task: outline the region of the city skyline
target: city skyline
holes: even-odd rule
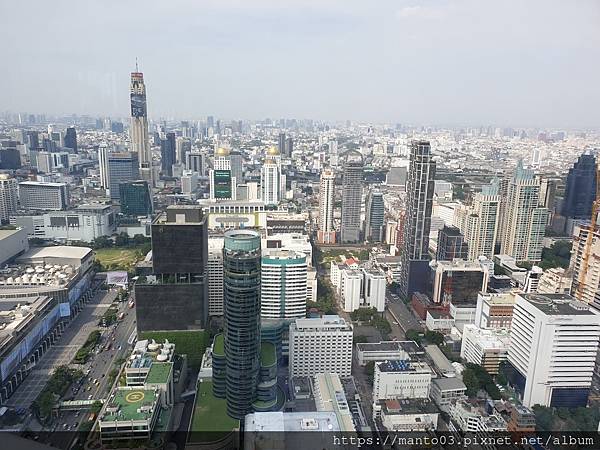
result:
[[[80,11],[72,0],[50,5],[11,5],[2,17],[32,16],[32,29],[40,29],[68,14],[72,27],[66,32],[57,27],[35,45],[24,35],[8,49],[12,68],[0,75],[0,90],[6,110],[127,116],[127,79],[137,56],[149,86],[148,113],[150,118],[200,116],[210,114],[225,117],[316,117],[329,120],[443,124],[451,125],[492,123],[497,125],[584,127],[594,126],[600,117],[594,105],[600,100],[600,91],[592,78],[598,71],[600,31],[594,25],[600,16],[600,5],[591,1],[568,5],[556,2],[505,2],[493,5],[476,2],[383,2],[375,10],[362,2],[288,2],[284,8],[275,2],[264,0],[247,5],[238,1],[194,3],[182,0],[166,6],[150,1],[143,10],[134,4],[122,5],[118,17],[109,8]],[[166,21],[178,24],[172,31],[156,33],[154,25]],[[5,38],[19,34],[7,20],[0,29]],[[32,63],[44,67],[43,71],[30,70]],[[92,23],[86,19],[88,13],[98,18]],[[139,18],[131,27],[129,17]]]

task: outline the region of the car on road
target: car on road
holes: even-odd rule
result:
[[[93,396],[91,393],[88,397],[88,400],[90,400],[94,397]]]
[[[67,429],[68,428],[68,424],[66,423],[63,424],[63,429]]]

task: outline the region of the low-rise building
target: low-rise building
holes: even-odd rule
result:
[[[0,265],[2,265],[27,251],[29,248],[27,233],[24,228],[18,228],[14,230],[0,230]]]
[[[452,402],[449,407],[449,414],[453,424],[459,430],[463,432],[479,433],[482,432],[494,432],[507,431],[506,423],[502,417],[496,414],[488,415],[483,408],[471,404],[465,400],[458,400]]]
[[[0,404],[4,404],[33,369],[39,360],[54,343],[61,333],[65,325],[61,320],[60,307],[56,299],[48,296],[33,296],[31,297],[22,297],[18,299],[0,298]]]
[[[466,399],[466,392],[467,388],[461,379],[455,377],[453,378],[437,378],[432,380],[431,393],[431,398],[442,411],[448,412],[450,404],[455,401],[458,400]]]
[[[340,377],[337,373],[320,373],[314,377],[314,392],[317,411],[324,412],[334,412],[336,416],[341,432],[355,432],[356,430],[351,411],[341,382]]]
[[[384,341],[377,343],[356,343],[356,357],[360,366],[365,366],[369,361],[377,362],[391,360],[407,360],[411,359],[415,356],[421,356],[425,352],[413,341]]]
[[[116,223],[114,209],[109,205],[83,205],[71,210],[50,212],[38,215],[24,214],[13,215],[10,219],[11,224],[25,228],[30,238],[39,238],[64,242],[75,241],[91,242],[99,237],[110,236],[116,232]]]
[[[395,399],[406,399],[429,398],[432,375],[432,371],[426,363],[406,360],[393,360],[375,363],[373,383],[373,401]]]
[[[449,332],[454,326],[454,319],[448,314],[438,311],[432,310],[428,310],[426,318],[426,325],[427,329],[431,331],[435,331],[445,333]]]
[[[508,330],[500,329],[490,329],[488,330],[479,328],[474,325],[468,325],[464,327],[462,336],[461,357],[468,362],[479,365],[484,367],[488,373],[494,375],[498,373],[500,363],[507,360],[510,338]]]
[[[391,432],[419,432],[436,431],[439,417],[439,411],[430,401],[421,399],[417,400],[405,400],[391,400],[379,401],[374,404],[373,413],[376,425],[380,429],[382,428]]]

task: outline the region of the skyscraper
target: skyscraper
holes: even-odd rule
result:
[[[209,174],[210,190],[210,198],[218,200],[236,200],[236,180],[232,175],[230,155],[230,151],[226,148],[218,148],[215,153],[214,160],[214,169],[210,170]]]
[[[429,236],[431,224],[431,219],[436,163],[432,158],[430,142],[426,141],[413,141],[411,145],[410,162],[406,189],[407,193],[405,218],[403,223],[402,250],[401,256],[402,262],[400,285],[400,294],[407,298],[414,292],[426,292],[429,267]]]
[[[116,200],[120,198],[119,187],[120,183],[137,180],[140,178],[139,175],[138,154],[127,152],[112,152],[108,154],[108,177],[110,193],[110,198]]]
[[[171,132],[166,133],[166,138],[161,140],[161,165],[162,173],[164,176],[173,177],[173,165],[176,161],[176,138],[175,133]]]
[[[275,157],[279,155],[279,151],[275,148],[271,148],[268,152],[267,156],[261,170],[261,185],[263,202],[268,206],[274,206],[278,205],[281,199],[281,172],[279,164]]]
[[[137,326],[138,332],[153,330],[189,330],[206,328],[208,316],[208,294],[207,271],[208,249],[207,218],[200,205],[178,205],[168,207],[164,213],[158,215],[152,223],[152,260],[154,280],[148,283],[138,280],[135,286]]]
[[[504,210],[502,215],[503,219],[501,231],[502,235],[502,253],[509,255],[519,261],[541,261],[542,241],[544,237],[548,218],[548,209],[540,206],[540,190],[541,180],[535,178],[532,170],[524,169],[520,161],[512,177],[506,182],[506,194],[504,198]]]
[[[366,203],[365,234],[365,239],[371,242],[380,242],[383,240],[384,224],[384,218],[385,210],[383,194],[382,192],[376,189],[372,189],[369,193]]]
[[[100,186],[104,189],[108,189],[110,186],[109,178],[108,155],[108,147],[106,143],[101,143],[98,148],[99,173],[100,175]]]
[[[480,256],[484,256],[490,259],[493,257],[500,223],[500,214],[501,198],[499,194],[499,187],[496,179],[492,184],[483,188],[481,192],[475,194],[472,205],[460,208],[455,217],[455,222],[463,234],[468,247],[468,260],[475,260]]]
[[[18,187],[17,180],[5,174],[0,174],[0,223],[8,222],[11,214],[15,213],[17,211],[18,193]]]
[[[363,166],[363,159],[361,153],[355,150],[351,150],[345,153],[345,162],[343,168],[342,193],[341,237],[341,243],[358,243],[360,240],[361,218],[360,218],[362,194]]]
[[[148,181],[152,187],[152,157],[148,133],[148,126],[146,96],[146,88],[144,82],[143,73],[137,71],[137,63],[136,65],[136,72],[131,73],[130,95],[131,107],[131,130],[130,128],[131,148],[132,152],[137,154],[139,165],[139,171],[141,178]]]
[[[77,153],[78,148],[77,141],[77,135],[75,127],[69,127],[66,129],[66,133],[64,139],[64,145],[66,148],[70,148],[75,153]]]
[[[232,176],[236,179],[236,184],[243,184],[244,180],[243,157],[241,153],[237,151],[234,151],[229,154],[231,168],[231,172]]]
[[[278,149],[281,155],[286,155],[286,136],[285,132],[280,132],[278,136]]]
[[[335,179],[335,173],[330,169],[325,169],[321,174],[319,198],[319,224],[317,238],[318,242],[324,244],[335,244],[335,231],[333,219],[334,207]]]
[[[260,330],[261,270],[261,241],[259,233],[248,230],[234,230],[226,232],[223,253],[224,281],[224,349],[226,364],[226,394],[228,414],[234,418],[241,419],[252,410],[252,404],[257,396],[257,385],[259,380],[261,339]]]
[[[594,155],[586,153],[581,155],[575,164],[569,171],[566,182],[564,198],[561,213],[561,215],[567,218],[566,231],[569,235],[572,234],[573,227],[576,220],[590,220],[592,209],[592,205],[596,196],[596,160]]]

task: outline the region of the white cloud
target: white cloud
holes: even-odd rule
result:
[[[427,18],[425,19],[439,18],[443,16],[443,12],[441,8],[436,8],[424,6],[414,5],[416,6],[407,6],[400,9],[396,11],[396,17],[400,19],[411,18]]]

